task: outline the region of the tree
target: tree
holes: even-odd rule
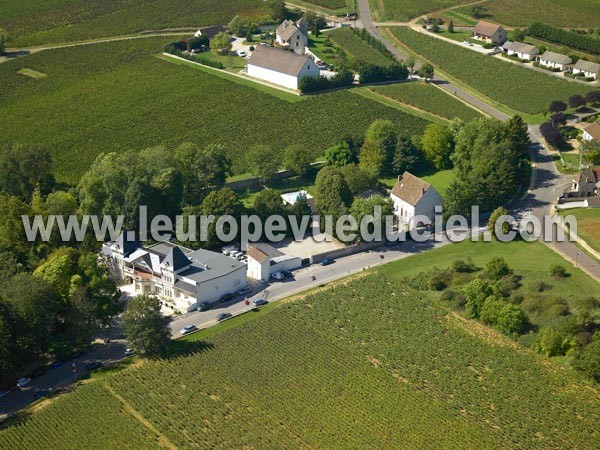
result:
[[[486,16],[486,8],[481,5],[474,5],[471,9],[470,13],[474,18],[479,19],[480,19]]]
[[[398,176],[406,171],[412,171],[420,164],[422,155],[420,150],[409,137],[399,136],[392,164],[393,174]]]
[[[580,95],[574,95],[570,97],[569,96],[568,103],[571,108],[578,108],[586,103],[586,101],[584,97]]]
[[[287,16],[287,11],[284,0],[269,0],[268,5],[271,15],[272,19],[277,22],[282,22]]]
[[[489,277],[494,280],[498,280],[513,273],[508,264],[505,259],[501,257],[493,257],[486,265],[485,270]]]
[[[231,37],[228,33],[222,32],[216,35],[213,39],[211,43],[211,48],[215,49],[219,54],[226,55],[230,53],[232,45],[231,42]]]
[[[595,103],[600,102],[600,91],[591,91],[586,94],[586,102],[591,104]]]
[[[561,265],[557,264],[553,264],[550,268],[550,274],[553,278],[558,279],[566,278],[568,275],[566,269]]]
[[[122,318],[122,322],[124,334],[131,348],[137,352],[149,356],[158,356],[164,353],[168,346],[170,341],[170,336],[169,319],[161,315],[160,308],[160,303],[157,297],[145,295],[140,295],[130,300],[126,310]]]
[[[406,67],[409,69],[409,74],[411,78],[414,71],[414,68],[416,64],[414,57],[410,56],[408,56],[404,62]]]
[[[558,331],[552,327],[543,327],[538,333],[537,340],[535,344],[537,351],[548,357],[552,357],[566,354],[573,346],[573,339],[564,333]]]
[[[285,212],[285,207],[279,192],[269,188],[260,191],[256,196],[253,203],[253,207],[256,214],[264,220],[270,216],[275,215],[283,215]]]
[[[350,189],[353,194],[359,193],[368,189],[372,186],[372,181],[368,175],[355,163],[351,163],[339,168]]]
[[[392,216],[394,212],[393,202],[388,198],[386,198],[376,195],[368,199],[363,199],[359,198],[354,201],[349,212],[356,220],[358,224],[356,231],[358,234],[358,241],[362,240],[362,237],[360,233],[360,224],[362,219],[366,216],[370,215],[375,217],[379,224],[383,234],[385,231],[385,220],[386,216]],[[376,214],[376,207],[378,207],[382,210],[380,214]]]
[[[4,55],[6,47],[6,42],[9,40],[9,36],[7,31],[1,28],[0,29],[0,55]]]
[[[383,174],[386,158],[384,151],[375,141],[365,141],[361,149],[359,156],[359,166],[372,180],[376,180]]]
[[[596,333],[592,342],[579,351],[575,356],[572,363],[575,368],[581,371],[591,378],[600,383],[600,335]]]
[[[505,334],[510,335],[518,335],[524,330],[528,322],[526,315],[519,306],[506,303],[499,312],[496,325],[499,330]]]
[[[600,164],[600,142],[596,140],[586,141],[581,142],[580,147],[580,152],[582,152],[583,158],[588,164],[592,165],[596,165]]]
[[[492,213],[489,219],[487,228],[493,236],[496,236],[495,229],[496,223],[501,216],[504,216],[509,214],[508,210],[503,207],[497,207]],[[504,222],[502,226],[502,233],[507,234],[510,230],[510,223]]]
[[[304,177],[309,169],[311,164],[313,161],[312,155],[302,145],[296,144],[292,144],[284,149],[284,165],[286,168],[291,170],[301,177]]]
[[[237,194],[229,188],[226,187],[221,189],[212,191],[207,195],[200,206],[200,213],[207,216],[214,215],[216,219],[215,223],[208,225],[207,236],[207,241],[202,244],[206,247],[215,247],[221,244],[216,234],[216,221],[219,217],[228,215],[234,217],[238,222],[244,211],[244,206],[241,200]],[[228,233],[228,227],[224,231]]]
[[[508,136],[512,139],[515,147],[519,154],[525,157],[529,154],[529,148],[531,144],[528,127],[524,120],[518,115],[514,115],[506,124]]]
[[[369,127],[366,133],[364,142],[359,157],[361,168],[373,178],[377,178],[383,174],[386,168],[390,172],[392,162],[395,155],[398,139],[397,133],[393,123],[389,120],[377,119]]]
[[[253,175],[257,176],[262,183],[266,183],[274,178],[280,169],[281,163],[278,157],[279,153],[272,150],[269,146],[262,145],[258,145],[249,148],[246,153],[246,164],[249,170]]]
[[[334,217],[334,222],[340,216],[345,213],[346,209],[352,204],[353,197],[348,185],[341,172],[338,168],[331,166],[326,166],[318,172],[315,182],[315,198],[316,208],[322,216],[331,215]]]
[[[463,293],[465,297],[465,313],[468,318],[479,318],[481,311],[486,299],[492,294],[492,289],[488,281],[476,278],[463,287]]]
[[[200,49],[204,48],[207,49],[210,45],[210,40],[207,36],[203,35],[199,36],[196,36],[190,39],[187,43],[187,49],[188,51]]]
[[[326,27],[326,21],[322,17],[317,15],[314,11],[306,11],[303,16],[306,21],[308,26],[308,30],[316,37],[318,37],[322,28]]]
[[[559,100],[555,100],[550,104],[549,108],[549,112],[552,113],[556,113],[564,111],[567,109],[567,104],[563,101]]]
[[[18,145],[7,145],[0,154],[0,193],[16,196],[27,202],[30,200],[35,189],[39,187],[42,194],[48,193],[53,186],[54,182],[51,170],[52,160],[49,151],[42,147]]]
[[[231,33],[236,36],[241,36],[244,34],[245,28],[243,23],[239,15],[237,15],[228,23],[228,28]]]
[[[439,124],[429,124],[426,128],[423,136],[421,140],[421,146],[426,159],[438,170],[450,168],[452,164],[450,158],[453,148],[453,140],[452,135],[446,126]]]
[[[327,164],[338,167],[342,167],[353,162],[356,160],[354,152],[348,142],[344,141],[326,150],[325,157]]]
[[[453,19],[450,19],[450,21],[447,28],[449,33],[454,33],[454,24]]]
[[[434,79],[434,68],[431,64],[427,63],[426,63],[421,66],[421,67],[418,72],[419,76],[425,80],[425,81]]]

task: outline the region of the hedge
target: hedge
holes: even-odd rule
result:
[[[600,39],[597,39],[574,32],[564,30],[537,22],[532,24],[528,30],[528,34],[535,37],[551,42],[561,44],[566,46],[593,54],[600,55]]]

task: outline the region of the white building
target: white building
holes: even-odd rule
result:
[[[429,184],[408,172],[405,172],[398,180],[390,192],[390,196],[394,204],[394,211],[401,221],[408,225],[409,229],[415,228],[418,224],[414,219],[418,215],[426,216],[433,222],[435,214],[435,206],[441,206],[443,199],[435,189]]]
[[[593,141],[600,142],[600,123],[596,122],[590,124],[583,128],[583,139],[586,141]]]
[[[533,61],[540,52],[536,46],[524,43],[518,42],[506,41],[502,47],[504,52],[510,56],[515,55],[520,59],[528,61]]]
[[[298,90],[300,81],[303,77],[308,76],[316,78],[320,76],[320,71],[310,57],[303,55],[299,55],[292,52],[267,46],[258,46],[252,54],[249,60],[246,68],[246,72],[249,76],[291,89]]]
[[[286,270],[293,270],[302,266],[302,260],[298,257],[286,255],[268,244],[255,243],[249,246],[247,253],[248,261],[248,277],[262,281],[268,281],[272,273],[280,272]]]
[[[596,80],[600,74],[600,64],[580,59],[573,67],[573,74],[578,75],[580,74],[585,76],[587,78],[591,78]]]
[[[104,244],[102,253],[112,265],[111,272],[116,279],[133,283],[135,293],[155,295],[169,307],[181,313],[192,311],[202,302],[214,303],[226,294],[236,292],[247,285],[246,264],[221,254],[202,249],[194,250],[179,246],[167,241],[161,242],[148,247],[142,247],[135,239],[127,240],[123,233],[117,241]]]
[[[284,204],[290,205],[291,206],[295,205],[299,198],[303,197],[307,199],[306,200],[310,208],[312,213],[317,213],[314,197],[310,194],[304,190],[282,194],[280,196]]]
[[[493,44],[498,46],[503,44],[506,40],[507,34],[503,27],[497,24],[492,23],[485,21],[479,21],[473,29],[472,34],[474,38],[483,41],[487,43]]]
[[[305,20],[302,18],[296,22],[285,20],[276,28],[276,37],[275,42],[281,47],[287,47],[294,50],[294,52],[300,55],[304,55],[306,48],[308,45],[308,26]]]
[[[569,68],[572,63],[572,59],[568,56],[553,52],[547,51],[539,58],[540,65],[554,69],[558,69],[563,71]]]

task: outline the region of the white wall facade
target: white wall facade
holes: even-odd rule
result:
[[[294,90],[298,89],[299,79],[298,77],[286,74],[272,70],[248,64],[247,69],[247,74],[252,77],[256,78]]]
[[[419,201],[416,206],[414,206],[393,194],[389,195],[393,201],[395,214],[404,222],[408,224],[408,228],[413,230],[418,224],[413,220],[415,216],[425,216],[433,222],[435,217],[435,206],[442,205],[442,197],[433,189],[431,188],[426,191]]]
[[[268,281],[270,274],[270,261],[267,257],[262,263],[254,259],[255,258],[248,257],[247,263],[248,273],[248,277],[261,281]]]

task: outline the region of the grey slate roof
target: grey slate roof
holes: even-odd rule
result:
[[[252,54],[248,62],[248,64],[293,76],[297,76],[305,65],[312,63],[311,59],[305,55],[299,55],[292,52],[267,46],[258,46]]]
[[[171,270],[176,271],[180,270],[190,265],[192,263],[188,258],[183,252],[179,246],[174,246],[164,258],[161,263],[162,266],[167,267]]]
[[[577,62],[573,67],[573,68],[588,72],[599,74],[600,72],[600,64],[580,59]]]
[[[513,51],[517,53],[522,53],[530,55],[535,55],[539,54],[539,50],[536,46],[529,44],[518,42],[506,41],[502,48]]]
[[[135,232],[131,231],[124,231],[118,238],[113,247],[123,253],[124,256],[127,256],[132,253],[142,245],[139,242],[135,237]]]
[[[245,264],[232,258],[219,253],[201,249],[192,252],[187,255],[191,262],[191,266],[186,270],[179,273],[179,276],[187,278],[197,283],[224,276],[241,268],[245,268]]]
[[[569,56],[549,51],[546,51],[540,58],[541,60],[548,61],[553,63],[566,65],[567,64],[571,64],[572,60]]]

